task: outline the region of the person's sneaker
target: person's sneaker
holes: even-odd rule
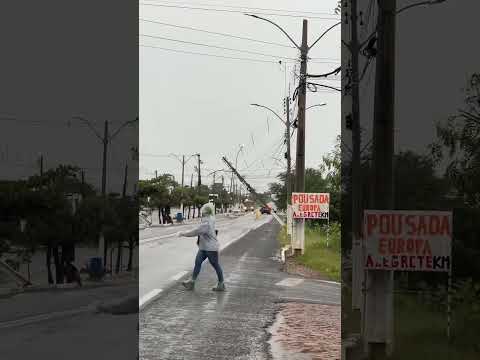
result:
[[[194,290],[194,288],[195,282],[193,280],[190,280],[182,282],[182,285],[188,290]]]
[[[221,292],[226,290],[224,283],[218,283],[216,287],[212,288],[212,291],[217,291]]]

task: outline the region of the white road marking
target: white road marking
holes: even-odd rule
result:
[[[143,244],[157,240],[159,240],[170,237],[173,237],[177,235],[177,233],[172,233],[174,234],[169,234],[161,236],[154,237],[145,239],[140,239],[140,244]]]
[[[291,287],[296,286],[300,284],[305,280],[302,279],[291,278],[287,278],[275,284],[278,286],[284,286]]]
[[[189,272],[187,271],[181,271],[181,272],[172,277],[171,278],[172,281],[177,281],[187,274]]]
[[[12,328],[13,327],[28,325],[36,323],[43,321],[52,320],[65,317],[78,315],[83,313],[87,313],[92,311],[92,306],[82,307],[77,309],[43,314],[27,317],[20,319],[14,320],[4,321],[0,323],[0,329]]]
[[[337,285],[340,286],[341,284],[340,282],[330,281],[325,280],[321,280],[313,279],[313,281],[324,283]]]
[[[154,300],[162,291],[162,289],[154,289],[142,297],[139,301],[139,307],[140,309],[146,305],[150,302]]]

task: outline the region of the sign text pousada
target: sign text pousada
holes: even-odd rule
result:
[[[329,213],[330,193],[292,193],[292,201],[293,219],[329,219]]]
[[[364,267],[368,270],[427,271],[438,272],[448,272],[451,266],[452,216],[452,212],[432,211],[402,211],[380,210],[364,210],[364,233],[366,253]]]

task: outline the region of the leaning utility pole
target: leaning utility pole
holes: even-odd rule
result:
[[[375,101],[374,108],[373,147],[373,173],[372,190],[374,194],[372,208],[376,210],[394,209],[393,165],[394,147],[394,123],[395,59],[395,32],[396,0],[383,0],[379,6],[377,23],[378,45],[376,61]],[[393,271],[368,271],[366,286],[365,327],[365,336],[368,346],[368,351],[372,359],[384,359],[392,349],[393,331]]]
[[[301,60],[300,75],[298,95],[298,114],[297,141],[295,178],[295,191],[301,193],[305,191],[305,119],[307,71],[307,59],[309,47],[307,43],[308,27],[308,23],[306,19],[303,19],[303,24],[301,52]],[[296,219],[295,233],[294,254],[297,255],[304,253],[304,233],[305,219]]]
[[[263,202],[258,194],[254,189],[238,172],[233,166],[226,158],[227,157],[222,157],[222,159],[226,164],[232,171],[233,175],[234,173],[240,181],[240,182],[244,184],[247,190],[259,200],[264,204],[261,205],[268,205],[264,203]]]

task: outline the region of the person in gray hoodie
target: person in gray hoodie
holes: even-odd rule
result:
[[[198,251],[196,256],[194,268],[191,280],[183,282],[184,287],[189,290],[194,290],[195,282],[201,270],[202,263],[207,259],[215,270],[217,275],[218,281],[218,285],[211,290],[216,291],[225,291],[223,272],[219,262],[219,241],[218,243],[215,227],[215,219],[214,208],[212,204],[208,203],[201,207],[201,223],[197,228],[187,232],[179,232],[178,236],[193,237],[198,237]]]

